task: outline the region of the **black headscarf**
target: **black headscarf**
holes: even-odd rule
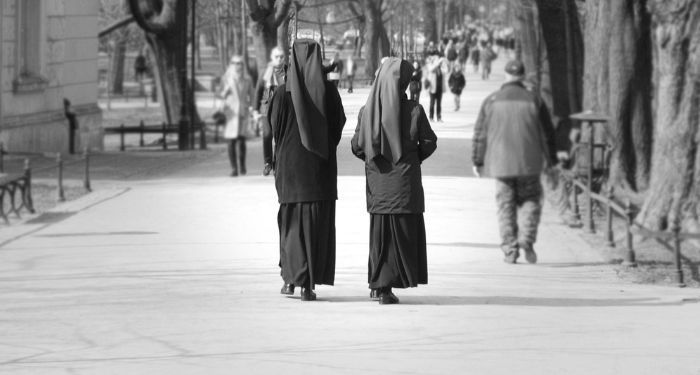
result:
[[[302,144],[306,149],[326,160],[329,156],[328,132],[325,102],[325,84],[322,72],[322,63],[320,47],[313,39],[299,39],[294,42],[289,69],[287,74],[286,91],[290,92],[295,112]]]
[[[376,79],[372,87],[361,118],[361,127],[359,131],[358,144],[364,151],[368,161],[380,155],[389,162],[397,163],[402,156],[401,111],[401,102],[414,70],[409,62],[396,58],[389,58],[379,68]]]

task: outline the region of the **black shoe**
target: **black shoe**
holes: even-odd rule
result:
[[[242,175],[246,175],[247,172],[245,166],[241,166],[240,170],[240,174]]]
[[[379,299],[379,289],[371,289],[370,295],[370,299],[374,301],[380,300]]]
[[[316,295],[310,288],[306,288],[302,287],[301,290],[301,300],[304,301],[315,301],[316,299]]]
[[[272,170],[272,165],[269,163],[265,163],[264,170],[263,169],[263,174],[264,176],[268,176]]]
[[[383,289],[379,294],[379,304],[397,304],[399,303],[399,299],[393,293],[391,288],[383,288]]]
[[[281,289],[280,293],[284,295],[294,295],[295,285],[291,284],[284,284],[282,288]]]
[[[238,175],[238,170],[234,169],[233,171],[232,169],[231,176],[232,177],[237,177]]]

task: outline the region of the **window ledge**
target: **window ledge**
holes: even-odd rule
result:
[[[27,93],[43,91],[48,87],[49,81],[41,76],[30,75],[32,76],[22,76],[18,77],[13,80],[13,89],[14,93]]]

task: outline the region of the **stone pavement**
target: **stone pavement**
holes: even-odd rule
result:
[[[242,373],[337,374],[700,374],[698,355],[700,322],[697,290],[630,284],[618,280],[613,269],[573,231],[561,225],[551,208],[545,210],[537,250],[541,261],[536,265],[503,263],[498,241],[492,180],[435,174],[447,160],[424,165],[429,273],[429,285],[397,292],[402,304],[385,307],[369,301],[366,280],[369,220],[364,203],[365,184],[360,162],[345,161],[338,181],[336,286],[317,286],[318,302],[305,302],[278,294],[280,286],[276,217],[278,207],[272,178],[259,176],[228,178],[224,153],[210,159],[180,168],[158,178],[95,181],[95,192],[62,206],[24,226],[31,229],[1,243],[0,257],[0,374],[221,374]],[[466,140],[473,117],[446,111],[444,124],[437,124],[439,153],[447,143]],[[354,97],[344,97],[349,120],[363,101]],[[468,99],[479,103],[478,94]]]

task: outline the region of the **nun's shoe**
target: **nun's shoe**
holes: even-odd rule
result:
[[[230,173],[231,177],[237,177],[239,174],[237,169],[233,169],[235,170],[232,170],[231,175]]]
[[[392,288],[384,288],[379,294],[379,304],[396,304],[400,303],[398,297],[394,295],[391,289]]]
[[[282,288],[281,289],[280,293],[284,295],[292,295],[294,294],[295,286],[292,284],[284,284]]]
[[[315,301],[316,299],[316,294],[311,289],[302,287],[301,290],[301,300],[304,301]]]
[[[370,299],[374,301],[379,300],[379,289],[371,289],[370,295]]]
[[[266,176],[267,176],[271,173],[272,169],[272,164],[270,163],[265,163],[263,171],[263,175]]]

